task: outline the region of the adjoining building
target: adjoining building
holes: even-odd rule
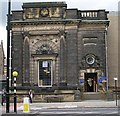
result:
[[[0,48],[0,90],[5,87],[6,78],[4,74],[5,74],[4,71],[4,63],[5,57],[3,45],[3,41],[1,41]]]
[[[4,75],[4,58],[5,58],[3,46],[3,41],[1,41],[0,48],[0,76]]]
[[[17,11],[12,11],[11,23],[12,33],[12,71],[16,70],[20,73],[17,79],[17,86],[29,86],[40,88],[48,88],[59,87],[63,86],[68,87],[79,88],[83,91],[88,92],[97,92],[100,90],[107,90],[109,85],[113,80],[109,79],[108,75],[107,52],[107,32],[109,24],[109,21],[107,17],[108,12],[104,10],[89,10],[69,9],[67,8],[67,4],[64,2],[34,2],[30,3],[23,3],[23,10]]]
[[[110,11],[108,15],[108,18],[110,22],[109,25],[107,35],[107,49],[108,47],[107,52],[107,60],[108,64],[107,62],[108,70],[108,75],[109,79],[108,84],[110,88],[114,88],[115,85],[114,80],[115,77],[119,78],[118,73],[118,31],[119,33],[118,28],[118,12],[116,11]]]

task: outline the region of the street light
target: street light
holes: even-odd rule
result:
[[[6,83],[6,113],[9,113],[9,108],[10,104],[8,103],[10,103],[9,92],[9,75],[10,77],[9,72],[9,66],[10,60],[9,62],[10,58],[9,60],[10,54],[10,32],[11,28],[10,24],[11,16],[10,18],[11,10],[11,0],[9,0],[8,3],[8,9],[7,22],[7,70]]]
[[[14,112],[18,113],[17,112],[17,109],[16,100],[17,102],[16,97],[16,77],[18,76],[18,72],[16,71],[15,70],[12,74],[14,79]]]
[[[118,78],[116,77],[114,78],[115,84],[115,89],[116,101],[116,107],[117,105],[117,82]]]

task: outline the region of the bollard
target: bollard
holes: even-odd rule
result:
[[[23,112],[25,113],[29,113],[30,109],[29,104],[29,97],[25,97],[23,101],[24,102],[23,105]]]

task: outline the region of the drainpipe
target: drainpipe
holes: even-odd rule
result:
[[[108,27],[106,25],[105,32],[105,44],[106,56],[106,70],[107,82],[107,92],[108,90],[108,58],[107,51],[108,53],[107,42],[107,33]]]

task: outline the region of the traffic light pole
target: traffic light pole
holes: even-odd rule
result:
[[[117,80],[115,80],[115,94],[116,98],[115,96],[116,100],[116,107],[117,105]]]
[[[17,99],[16,96],[17,98],[16,93],[16,79],[17,81],[16,77],[18,76],[18,72],[16,71],[15,70],[12,74],[14,79],[14,112],[17,113]]]
[[[17,105],[16,92],[16,76],[14,76],[14,112],[17,113]]]
[[[11,5],[11,0],[9,0],[8,5],[8,9],[7,22],[7,71],[6,84],[6,113],[9,113],[10,100],[9,95],[9,63],[10,51],[10,47],[9,49],[10,45],[10,30],[11,28],[10,23],[10,19]]]

